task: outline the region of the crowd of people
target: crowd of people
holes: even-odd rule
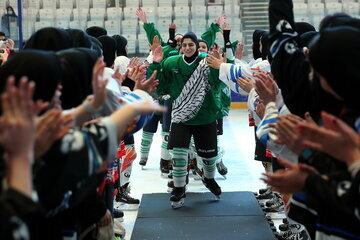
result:
[[[149,43],[149,56],[143,61],[138,58],[128,58],[127,39],[120,35],[108,36],[106,29],[97,26],[89,27],[84,31],[77,29],[44,28],[34,33],[24,44],[24,49],[15,50],[13,41],[0,33],[0,149],[1,153],[0,164],[0,239],[112,239],[124,234],[116,232],[113,219],[123,214],[114,208],[114,202],[139,205],[139,200],[131,197],[129,187],[132,165],[137,156],[133,134],[143,128],[139,163],[142,167],[146,166],[154,134],[160,121],[162,125],[160,172],[169,179],[170,206],[175,209],[185,205],[186,189],[191,168],[217,200],[221,198],[221,188],[214,179],[216,170],[226,178],[227,169],[222,160],[223,152],[219,139],[223,132],[222,121],[230,112],[231,92],[248,97],[249,126],[254,127],[256,145],[254,159],[262,162],[265,172],[262,178],[268,187],[259,191],[258,199],[267,199],[265,211],[284,211],[286,204],[287,223],[301,225],[301,231],[294,231],[288,226],[278,238],[286,239],[360,239],[360,111],[356,96],[360,85],[360,20],[343,13],[326,16],[322,21],[318,31],[309,23],[294,21],[292,0],[269,0],[269,31],[253,30],[253,59],[249,62],[244,59],[244,45],[230,40],[231,27],[223,13],[200,37],[193,33],[177,33],[175,23],[169,23],[169,38],[165,42],[153,23],[149,22],[144,11],[140,7],[135,13],[143,24]],[[215,43],[216,36],[221,31],[224,43]]]

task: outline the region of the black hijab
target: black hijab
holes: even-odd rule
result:
[[[92,45],[90,49],[94,50],[95,51],[100,55],[103,55],[103,51],[102,49],[103,47],[101,43],[97,38],[90,36],[89,35],[90,39]]]
[[[61,97],[62,107],[65,109],[69,109],[77,106],[81,104],[86,97],[92,93],[92,87],[91,83],[92,77],[92,70],[95,63],[100,56],[96,51],[84,48],[74,48],[72,49],[64,50],[57,53],[59,57],[61,62],[62,72],[62,93]]]
[[[298,34],[301,35],[306,32],[312,31],[316,31],[316,30],[313,25],[310,24],[306,22],[296,22],[295,25],[295,29]]]
[[[331,87],[344,101],[349,108],[356,110],[360,110],[360,101],[358,101],[358,97],[360,86],[360,73],[359,69],[360,63],[360,48],[359,44],[360,40],[360,30],[352,27],[337,27],[324,29],[314,42],[310,49],[309,58],[311,64],[315,71],[323,76]]]
[[[103,51],[104,60],[106,64],[106,67],[111,67],[113,64],[115,60],[116,46],[116,42],[112,37],[108,36],[102,36],[97,39],[101,42]]]
[[[311,42],[319,33],[315,31],[308,31],[310,32],[306,32],[300,35],[300,47],[306,47],[308,48]]]
[[[128,42],[126,38],[122,36],[118,35],[113,35],[112,37],[116,42],[116,50],[117,56],[126,56],[127,58],[127,54],[125,48],[127,46]]]
[[[190,39],[194,42],[196,46],[196,50],[194,54],[190,57],[188,57],[184,56],[184,60],[188,63],[190,63],[194,61],[195,59],[199,54],[198,50],[199,48],[199,42],[197,37],[195,33],[191,32],[189,32],[184,35],[183,36],[182,41],[181,39],[181,44],[183,43],[185,39]]]
[[[72,48],[73,46],[73,42],[71,37],[69,33],[63,29],[56,28],[52,27],[47,27],[41,29],[34,33],[26,43],[24,47],[24,49],[33,49],[48,50],[57,51],[65,49]]]
[[[88,28],[87,27],[86,32],[87,34],[96,38],[101,37],[99,36],[107,35],[107,30],[105,28],[97,26],[93,26]]]
[[[329,27],[333,27],[333,24],[337,24],[337,22],[342,21],[345,19],[350,19],[351,17],[351,16],[345,13],[339,12],[340,13],[336,13],[329,15],[325,16],[321,21],[319,27],[319,31],[321,31],[326,28]]]
[[[92,47],[92,43],[89,35],[83,31],[79,29],[66,29],[67,33],[68,32],[72,39],[73,43],[73,47],[77,47],[90,48]]]
[[[253,42],[252,47],[253,53],[253,57],[255,60],[262,57],[262,55],[259,49],[260,47],[260,40],[262,36],[265,31],[261,30],[255,30],[253,34]]]
[[[31,50],[29,49],[13,54],[6,63],[0,69],[0,94],[5,90],[6,80],[9,76],[14,75],[17,81],[23,76],[27,76],[29,80],[35,82],[36,86],[33,98],[35,100],[41,99],[49,102],[51,101],[55,93],[57,87],[61,80],[61,71],[60,62],[55,52],[38,50]]]
[[[262,50],[261,53],[261,58],[264,60],[266,60],[268,56],[269,48],[269,32],[266,31],[262,34],[261,39]]]

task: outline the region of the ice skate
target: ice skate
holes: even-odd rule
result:
[[[214,194],[217,200],[220,200],[221,196],[221,190],[220,186],[216,183],[215,179],[211,178],[213,179],[209,179],[205,177],[204,177],[202,181],[203,181],[204,185]]]
[[[184,204],[184,203],[186,196],[185,191],[185,187],[174,187],[173,190],[172,194],[170,198],[172,208],[174,209],[181,208]]]

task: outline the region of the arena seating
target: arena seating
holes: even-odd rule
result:
[[[222,12],[226,13],[232,28],[231,39],[245,42],[249,54],[251,42],[251,36],[254,29],[269,29],[266,15],[268,0],[221,0],[217,1],[201,0],[24,0],[23,5],[23,30],[25,40],[35,31],[46,26],[54,26],[64,28],[84,28],[94,25],[98,25],[108,28],[109,34],[123,34],[132,38],[130,50],[136,54],[149,52],[144,30],[134,12],[140,5],[147,13],[149,21],[153,22],[167,41],[168,24],[173,21],[177,24],[179,34],[188,31],[194,31],[199,37]],[[294,0],[295,21],[308,21],[317,28],[324,15],[342,11],[359,18],[359,0]],[[0,8],[4,9],[6,5],[11,5],[17,13],[17,0],[0,1]],[[220,35],[216,41],[222,41]]]

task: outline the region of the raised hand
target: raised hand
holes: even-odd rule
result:
[[[255,82],[252,78],[244,76],[243,78],[241,77],[240,76],[237,80],[237,82],[241,89],[242,89],[246,92],[249,93],[255,86]]]
[[[222,26],[226,21],[227,17],[225,14],[220,15],[217,19],[216,22],[216,23],[218,26]]]
[[[300,192],[304,189],[305,182],[308,176],[311,172],[311,168],[307,168],[303,166],[297,165],[281,159],[278,159],[279,164],[283,165],[287,170],[279,170],[274,173],[263,173],[264,177],[260,179],[274,188],[275,191],[279,191],[281,193],[293,193]]]
[[[235,54],[235,58],[241,60],[244,55],[244,44],[243,44],[239,41],[236,48]]]
[[[14,158],[16,156],[29,156],[29,152],[32,156],[34,146],[36,126],[35,125],[35,120],[36,114],[35,105],[32,99],[35,87],[34,83],[29,83],[26,77],[21,78],[19,82],[19,86],[15,88],[15,78],[10,76],[7,80],[6,89],[2,96],[2,106],[3,114],[0,119],[0,145],[5,151],[10,158]],[[29,158],[21,158],[24,160],[29,160]],[[31,157],[32,162],[33,157]]]
[[[35,158],[40,157],[47,152],[55,141],[60,139],[67,134],[67,133],[72,127],[71,123],[73,120],[73,115],[62,115],[61,110],[57,109],[52,109],[37,119],[36,122],[37,130],[36,128],[35,154]]]
[[[176,30],[177,29],[177,25],[173,22],[169,24],[169,29],[173,29]]]
[[[103,77],[104,69],[106,65],[103,60],[103,58],[99,58],[95,64],[93,68],[92,82],[92,86],[94,95],[92,103],[91,103],[94,109],[97,109],[102,106],[106,98],[106,86],[108,82],[108,79],[104,79]]]
[[[290,149],[295,153],[299,155],[303,150],[305,147],[303,143],[303,137],[298,133],[297,128],[296,126],[300,123],[306,121],[300,118],[299,119],[286,115],[284,116],[278,117],[278,121],[274,124],[269,124],[270,128],[271,127],[276,129],[274,130],[269,131],[278,137],[278,139],[274,141],[280,144],[286,144],[288,147]]]
[[[153,51],[153,62],[155,62],[159,63],[163,60],[164,54],[162,50],[162,48],[163,47],[159,46]]]
[[[298,133],[302,135],[305,139],[304,144],[306,146],[322,152],[324,152],[334,157],[339,160],[343,161],[349,166],[353,163],[360,160],[360,139],[358,133],[356,132],[349,126],[344,122],[338,118],[334,116],[324,112],[321,113],[324,125],[325,126],[318,126],[308,122],[302,122],[298,124]]]
[[[131,69],[140,65],[140,59],[138,57],[135,57],[131,58],[131,59],[128,65],[127,64],[127,68],[130,68]]]
[[[120,66],[118,66],[118,68],[117,66],[113,75],[112,73],[112,78],[114,78],[119,84],[120,87],[121,85],[126,78],[129,72],[128,68],[127,71],[123,74],[120,73]]]
[[[159,82],[156,78],[157,71],[154,71],[150,78],[146,79],[146,74],[141,80],[140,78],[135,81],[135,84],[134,89],[139,89],[145,91],[149,93],[151,93],[155,91],[157,86],[158,86]]]
[[[225,30],[230,31],[231,29],[231,25],[229,23],[225,22],[222,24],[222,30],[224,31]]]
[[[140,20],[141,21],[145,24],[148,23],[146,12],[145,12],[140,8],[139,7],[136,11],[136,17],[137,15]]]
[[[161,42],[158,36],[159,35],[155,35],[153,39],[153,43],[154,44],[150,45],[150,49],[154,54],[154,51],[160,46],[161,48]]]
[[[259,96],[263,101],[265,106],[270,102],[275,102],[279,90],[276,83],[275,82],[270,76],[266,74],[261,73],[259,74],[255,74],[255,77],[258,78],[255,82],[255,87],[256,91],[259,95]]]

